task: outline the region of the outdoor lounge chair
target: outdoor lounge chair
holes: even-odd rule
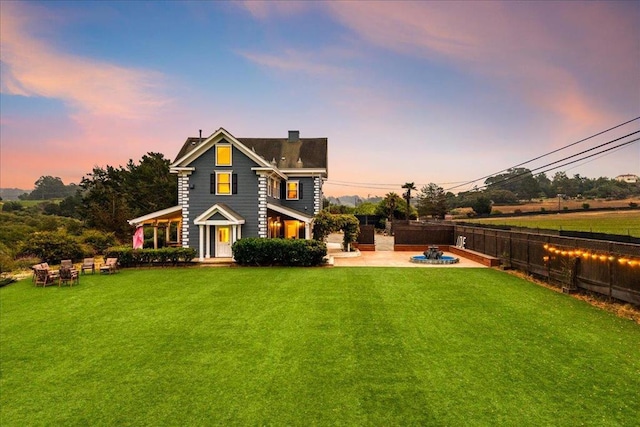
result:
[[[111,274],[115,272],[117,272],[117,267],[118,259],[116,258],[107,258],[105,262],[100,268],[101,273],[106,273]]]
[[[48,264],[45,263],[38,266],[34,267],[35,279],[35,286],[41,285],[44,287],[48,285],[48,284],[52,284],[59,278],[58,271],[52,271],[48,268]]]
[[[74,282],[79,283],[79,276],[78,272],[75,268],[61,267],[59,271],[58,285],[60,287],[62,283],[69,283],[72,288]]]
[[[62,267],[67,268],[73,268],[73,265],[72,260],[61,260],[61,269]]]
[[[93,275],[95,272],[95,263],[94,258],[85,258],[81,267],[81,272],[84,274],[88,269]]]

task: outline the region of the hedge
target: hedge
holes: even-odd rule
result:
[[[239,265],[254,266],[271,266],[275,265],[290,266],[316,266],[324,264],[327,252],[326,243],[314,240],[289,239],[244,238],[235,242],[232,247],[233,255],[235,260]]]
[[[196,255],[196,250],[191,248],[186,248],[182,247],[174,248],[173,247],[156,249],[133,249],[130,247],[113,247],[106,250],[104,256],[106,258],[118,258],[118,262],[121,267],[126,267],[137,266],[145,264],[158,264],[165,265],[169,263],[176,266],[179,263],[186,263],[192,261]]]

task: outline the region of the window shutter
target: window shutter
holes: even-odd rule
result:
[[[210,176],[210,192],[211,194],[215,194],[216,193],[215,184],[216,178],[215,173],[212,173]]]
[[[301,182],[299,182],[298,187],[298,198],[299,200],[303,199],[303,183]]]
[[[232,194],[237,194],[237,174],[232,174]]]
[[[286,199],[286,194],[287,186],[286,181],[282,181],[280,187],[280,198],[284,200]]]

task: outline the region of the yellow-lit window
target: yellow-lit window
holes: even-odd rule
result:
[[[297,200],[298,198],[298,181],[288,181],[286,184],[286,199],[289,200]]]
[[[225,172],[217,172],[216,175],[216,194],[220,195],[224,195],[231,194],[231,184],[232,174]]]
[[[229,227],[219,227],[218,230],[218,239],[219,243],[229,243],[230,241],[230,232]]]
[[[232,166],[232,149],[231,145],[225,144],[227,145],[216,145],[216,166]]]

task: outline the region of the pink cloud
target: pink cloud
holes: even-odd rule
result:
[[[611,124],[628,108],[617,103],[620,98],[629,99],[628,91],[633,88],[638,91],[637,75],[640,71],[638,52],[639,44],[634,19],[619,6],[601,2],[535,3],[482,1],[478,2],[325,2],[322,7],[359,38],[373,45],[411,56],[428,58],[447,63],[467,73],[488,79],[497,89],[511,93],[543,115],[550,116],[560,129],[569,128],[578,132]],[[306,3],[288,2],[273,4],[269,2],[245,2],[245,6],[257,19],[270,20],[279,16],[304,12]],[[262,65],[290,71],[313,69],[312,57],[297,56],[294,66],[289,63],[290,55],[269,55],[269,59],[251,58]]]
[[[22,3],[10,2],[3,5],[3,11],[1,15],[1,45],[4,69],[2,74],[1,87],[3,93],[13,95],[46,97],[61,99],[76,111],[84,111],[94,114],[116,116],[125,119],[135,119],[148,117],[169,101],[158,94],[162,81],[162,74],[153,71],[133,69],[70,54],[56,48],[47,42],[36,38],[30,34],[29,29],[39,25],[38,10]]]
[[[28,120],[11,117],[5,111],[2,118],[3,134],[1,152],[2,171],[0,186],[30,189],[40,175],[60,176],[64,182],[77,182],[96,165],[124,165],[130,157],[136,159],[147,151],[143,147],[159,147],[155,151],[162,151],[162,142],[172,131],[165,126],[162,132],[157,129],[157,122],[171,123],[168,108],[173,100],[161,94],[166,84],[164,76],[155,71],[131,68],[67,53],[46,40],[34,37],[32,30],[53,22],[59,25],[60,21],[46,11],[27,3],[7,2],[2,5],[0,28],[3,69],[0,85],[3,94],[30,97],[43,97],[61,100],[68,108],[65,117],[40,117]]]
[[[316,52],[312,53],[306,53],[291,49],[287,49],[280,55],[249,52],[240,52],[240,55],[253,62],[265,67],[281,71],[292,72],[300,72],[313,75],[332,75],[334,76],[345,73],[344,69],[329,64],[323,60],[328,55]]]

